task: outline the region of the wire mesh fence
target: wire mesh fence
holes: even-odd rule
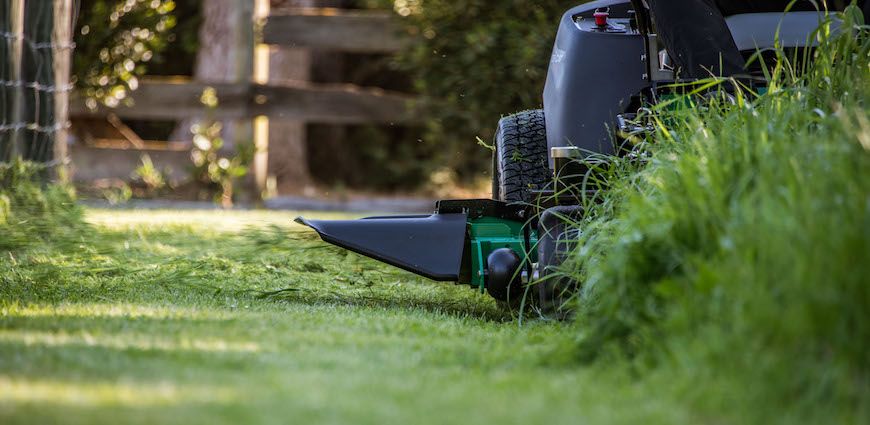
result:
[[[71,87],[69,79],[69,56],[73,47],[71,40],[74,16],[78,8],[78,0],[0,0],[0,110],[0,164],[19,158],[48,165],[64,162],[66,137],[68,100]]]

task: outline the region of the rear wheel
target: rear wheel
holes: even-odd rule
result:
[[[529,110],[505,117],[499,121],[494,142],[493,165],[493,199],[511,203],[516,202],[530,203],[534,201],[534,190],[543,189],[552,178],[548,164],[545,118],[543,110]]]

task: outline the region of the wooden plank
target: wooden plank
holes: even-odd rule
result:
[[[158,169],[168,171],[168,177],[174,181],[179,181],[189,178],[189,170],[191,163],[189,147],[185,149],[167,149],[160,146],[156,149],[98,148],[77,144],[70,145],[71,168],[72,180],[78,182],[92,182],[99,179],[115,179],[128,180],[132,170],[141,165],[142,155],[148,155]]]
[[[150,120],[175,120],[203,116],[206,109],[199,100],[205,87],[214,87],[218,94],[220,104],[215,113],[215,118],[226,119],[248,117],[247,106],[250,96],[250,89],[247,84],[231,83],[223,83],[207,84],[179,78],[180,79],[144,79],[137,90],[131,94],[133,105],[124,105],[111,109],[100,107],[93,111],[87,108],[81,98],[77,96],[71,105],[70,116],[105,116],[111,112],[122,118]]]
[[[142,140],[141,143],[133,144],[127,139],[97,138],[91,140],[83,146],[92,149],[108,149],[123,150],[146,151],[162,151],[183,152],[190,153],[191,149],[188,142],[172,142],[153,140]]]
[[[391,53],[401,50],[408,43],[408,37],[402,35],[401,27],[390,12],[362,11],[352,11],[328,8],[305,8],[279,11],[274,13],[263,22],[262,42],[268,44],[362,53]]]
[[[268,116],[272,118],[328,124],[348,124],[381,123],[390,124],[416,122],[418,117],[411,109],[412,96],[387,92],[379,89],[366,89],[351,85],[283,86],[253,86],[254,103],[251,107],[251,114]]]
[[[138,90],[132,94],[133,105],[113,109],[99,108],[95,111],[89,111],[79,97],[72,103],[70,114],[78,117],[105,116],[111,112],[122,118],[152,120],[175,120],[190,117],[203,116],[205,109],[199,100],[203,89],[209,86],[216,89],[220,104],[214,113],[218,119],[266,116],[278,119],[333,124],[357,124],[372,123],[393,124],[419,122],[419,115],[413,112],[411,106],[412,96],[348,85],[281,85],[233,84],[229,83],[209,84],[179,79],[171,80],[147,79],[142,81]]]

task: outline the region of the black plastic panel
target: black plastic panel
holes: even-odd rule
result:
[[[358,220],[308,220],[302,217],[297,218],[296,222],[313,228],[324,241],[437,281],[458,281],[465,242],[467,215],[463,213],[454,214],[436,214],[429,216],[377,217]]]

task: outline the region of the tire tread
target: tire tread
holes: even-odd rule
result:
[[[504,202],[518,202],[529,203],[534,201],[534,195],[532,191],[544,188],[551,178],[548,162],[545,119],[543,110],[529,110],[502,118],[499,122],[495,137],[495,148],[493,166],[493,197]]]

